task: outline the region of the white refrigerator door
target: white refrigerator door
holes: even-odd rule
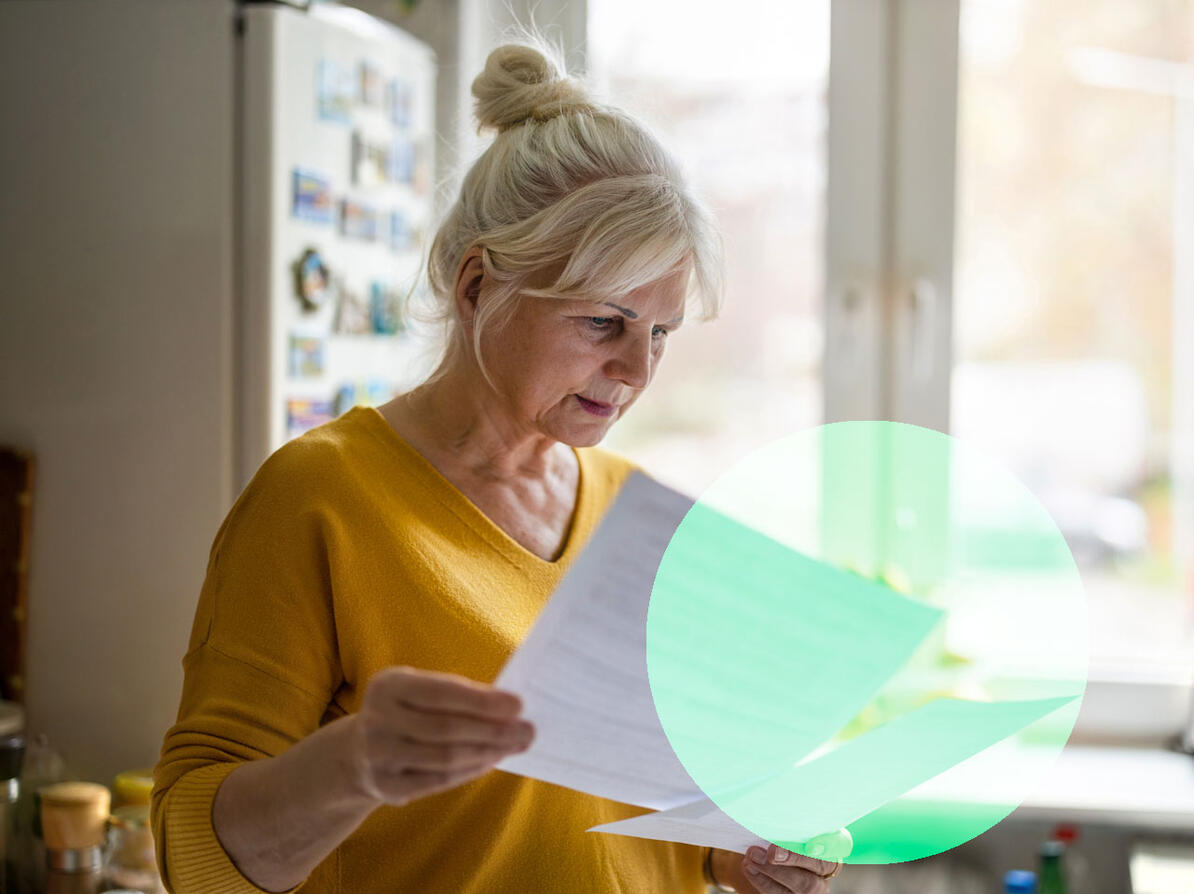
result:
[[[416,382],[421,347],[397,311],[417,280],[431,224],[433,170],[435,57],[430,48],[399,29],[352,8],[317,3],[306,12],[274,5],[245,7],[242,40],[240,110],[238,389],[238,483],[243,486],[269,454],[295,435],[359,403],[377,404]]]

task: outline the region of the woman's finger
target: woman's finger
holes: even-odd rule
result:
[[[404,667],[392,667],[377,673],[371,681],[371,685],[376,685],[391,699],[409,707],[428,711],[465,714],[500,720],[512,719],[520,713],[522,708],[521,700],[517,695],[497,689],[459,675]]]
[[[766,849],[754,847],[749,849],[742,863],[742,867],[751,883],[763,894],[803,894],[827,892],[830,884],[823,876],[832,870],[832,865],[824,872],[817,871],[813,868],[824,862],[773,847]]]
[[[492,769],[492,765],[487,763],[479,766],[447,771],[424,771],[407,768],[399,772],[383,776],[379,781],[379,785],[392,796],[404,801],[414,798],[419,798],[450,789],[484,775]]]
[[[395,749],[391,759],[394,765],[421,771],[454,771],[496,762],[509,755],[523,749],[522,745],[483,745],[471,743],[456,743],[429,745],[407,741]]]
[[[401,704],[394,707],[390,723],[410,740],[428,744],[443,744],[461,742],[470,742],[478,744],[516,744],[529,743],[533,737],[534,726],[525,720],[497,720],[457,714],[448,714],[416,709]]]
[[[829,861],[821,860],[771,845],[767,848],[765,858],[767,863],[777,865],[793,866],[805,869],[819,876],[826,876],[833,872],[839,864]]]

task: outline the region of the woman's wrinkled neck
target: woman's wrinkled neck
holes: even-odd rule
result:
[[[392,426],[417,449],[437,465],[446,464],[480,482],[498,482],[530,478],[543,478],[559,468],[561,462],[573,462],[567,446],[513,419],[501,398],[480,373],[475,364],[459,361],[443,366],[425,383],[395,398],[380,409]]]

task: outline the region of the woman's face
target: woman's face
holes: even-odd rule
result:
[[[688,271],[683,271],[606,303],[522,297],[510,323],[500,331],[494,326],[483,334],[482,353],[506,412],[519,428],[530,428],[572,446],[595,446],[651,383],[668,341],[683,321]]]

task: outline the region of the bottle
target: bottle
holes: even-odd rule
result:
[[[1037,889],[1035,872],[1023,870],[1011,870],[1004,875],[1004,894],[1035,894]]]
[[[1041,844],[1040,851],[1040,870],[1039,877],[1040,881],[1039,894],[1067,894],[1067,887],[1065,881],[1062,860],[1065,848],[1063,843],[1055,839],[1050,839]]]
[[[65,779],[65,765],[60,755],[50,746],[45,733],[40,733],[29,740],[18,785],[19,793],[15,822],[14,838],[15,842],[14,865],[16,880],[16,891],[26,894],[43,891],[45,884],[46,858],[40,823],[39,789]]]
[[[25,736],[19,732],[24,723],[17,714],[0,713],[0,894],[17,894],[17,803],[20,793],[20,765],[24,763],[25,753]]]
[[[109,822],[110,828],[109,852],[104,872],[106,882],[116,888],[134,890],[147,894],[167,894],[157,869],[154,843],[150,826],[148,805],[127,804],[114,809]]]
[[[1090,871],[1089,862],[1083,853],[1077,846],[1081,831],[1077,825],[1069,823],[1062,823],[1055,827],[1051,836],[1065,845],[1064,869],[1068,887],[1074,892],[1084,892],[1089,889]]]

